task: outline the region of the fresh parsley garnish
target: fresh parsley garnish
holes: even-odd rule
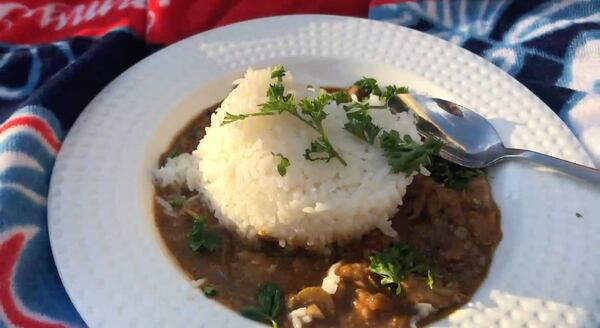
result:
[[[577,218],[583,218],[583,215],[578,212],[575,213],[575,214]]]
[[[261,112],[246,114],[237,114],[239,115],[232,114],[227,112],[226,115],[223,120],[222,125],[245,119],[252,116],[270,116],[275,114],[275,112]]]
[[[381,96],[381,90],[378,85],[376,79],[372,78],[363,77],[363,78],[355,82],[354,85],[359,88],[362,93],[369,95],[369,94],[373,94],[377,96]]]
[[[333,100],[335,100],[337,106],[343,103],[347,103],[352,102],[352,99],[350,95],[347,90],[343,90],[335,92],[332,95]]]
[[[283,76],[285,76],[285,71],[280,64],[272,70],[271,77],[276,80],[274,84],[271,84],[267,93],[268,101],[260,106],[260,112],[234,115],[227,112],[222,124],[223,125],[242,120],[254,116],[265,116],[278,115],[287,112],[308,125],[319,134],[319,137],[311,143],[311,147],[305,150],[305,158],[312,161],[319,160],[323,160],[327,162],[334,158],[345,166],[348,164],[345,161],[338,153],[330,142],[323,127],[322,122],[327,116],[324,107],[335,98],[332,95],[325,92],[313,99],[304,98],[299,101],[297,107],[294,103],[292,94],[285,94],[283,83]]]
[[[381,145],[385,156],[394,173],[403,172],[408,176],[414,171],[420,168],[420,166],[428,167],[431,165],[433,157],[438,154],[442,146],[442,141],[431,138],[427,139],[421,144],[416,143],[408,134],[401,138],[397,131],[392,130],[390,131],[383,131],[380,137]]]
[[[186,199],[187,198],[182,195],[170,195],[169,197],[168,195],[167,202],[173,207],[178,208],[182,207],[186,200]]]
[[[379,97],[381,101],[385,103],[391,97],[397,94],[404,93],[408,93],[408,87],[399,87],[395,85],[389,85],[384,88],[386,89],[382,91],[378,84],[376,80],[372,78],[363,77],[363,78],[355,82],[354,85],[359,88],[361,93],[367,96],[371,94],[375,95]]]
[[[416,250],[410,246],[406,244],[393,243],[381,252],[373,255],[369,257],[369,271],[381,276],[380,285],[396,285],[396,294],[400,294],[402,289],[400,282],[409,274],[415,274],[423,276],[427,275],[428,282],[428,286],[433,287],[433,277],[430,271],[418,255]]]
[[[267,96],[270,100],[279,99],[286,101],[292,95],[284,95],[284,88],[283,84],[278,82],[278,83],[270,85],[268,90],[267,92]]]
[[[204,249],[212,252],[218,249],[221,244],[221,240],[219,234],[213,231],[206,230],[207,221],[205,216],[201,216],[194,220],[194,224],[192,230],[188,235],[188,244],[193,251],[198,251]]]
[[[298,105],[302,113],[310,119],[304,119],[304,117],[301,118],[311,127],[319,132],[319,128],[323,120],[327,117],[327,113],[324,111],[324,107],[333,99],[332,95],[326,92],[323,92],[313,99],[304,98],[299,101]]]
[[[434,281],[432,273],[430,269],[427,269],[427,284],[430,289],[433,289]]]
[[[271,78],[274,78],[278,80],[278,82],[281,82],[283,77],[285,76],[286,72],[283,66],[279,64],[273,68],[273,69],[271,73]]]
[[[396,94],[408,93],[409,91],[407,87],[398,87],[394,85],[388,85],[380,96],[380,99],[385,103],[387,103],[388,99],[393,96],[398,95]]]
[[[342,164],[346,166],[347,164],[343,158],[338,153],[330,142],[326,134],[322,124],[323,120],[327,117],[327,113],[324,111],[324,107],[334,98],[329,94],[324,92],[312,100],[305,98],[300,100],[298,104],[301,112],[307,119],[298,114],[295,116],[306,123],[320,135],[317,139],[311,142],[310,148],[306,149],[304,156],[307,160],[315,161],[320,160],[327,162],[334,158],[338,160]]]
[[[285,76],[285,71],[281,65],[278,65],[272,70],[271,77],[276,79],[276,83],[270,85],[267,92],[268,102],[262,105],[259,112],[253,113],[234,115],[236,114],[227,113],[221,125],[223,125],[255,116],[270,116],[283,113],[284,112],[295,112],[295,106],[293,103],[293,96],[290,94],[284,95],[283,76]]]
[[[178,147],[176,147],[172,149],[168,156],[169,158],[173,158],[178,156],[181,152],[180,148]]]
[[[282,65],[278,65],[271,71],[271,78],[275,80],[269,87],[267,94],[268,100],[260,106],[259,111],[254,113],[236,114],[226,113],[222,125],[242,120],[255,116],[269,116],[289,113],[316,131],[319,135],[304,152],[305,159],[312,161],[323,161],[328,162],[335,158],[346,167],[346,162],[331,143],[323,127],[323,122],[328,115],[323,108],[333,100],[338,104],[353,102],[347,90],[330,93],[324,92],[313,99],[306,98],[300,99],[296,105],[292,94],[286,94],[283,81],[286,72]],[[441,141],[428,139],[422,144],[415,143],[408,134],[401,138],[397,131],[392,130],[383,132],[380,137],[381,146],[390,165],[395,173],[403,172],[408,175],[421,166],[428,167],[432,162],[432,156],[437,155],[441,146]],[[344,107],[348,121],[344,126],[346,130],[369,144],[373,145],[382,128],[374,124],[368,112],[369,104],[355,102]],[[360,93],[368,95],[372,94],[380,97],[384,101],[395,94],[408,92],[408,88],[391,85],[382,90],[375,79],[364,77],[354,83]],[[290,161],[281,155],[277,168],[280,175],[284,176]],[[458,174],[457,179],[450,179],[450,183],[460,180],[462,174]]]
[[[216,288],[213,286],[208,284],[201,287],[202,291],[206,297],[211,298],[216,296],[218,292]]]
[[[280,153],[274,154],[276,153],[270,153],[274,156],[279,157],[279,162],[277,165],[277,170],[280,175],[284,177],[287,172],[287,168],[290,166],[290,162],[288,158],[284,156]]]
[[[445,160],[440,157],[434,157],[431,164],[427,169],[431,172],[431,175],[441,182],[445,184],[446,186],[456,190],[463,190],[470,181],[474,178],[484,175],[484,171],[480,169],[472,169],[463,167]]]
[[[256,300],[258,305],[244,308],[240,312],[242,315],[250,319],[261,322],[271,323],[273,328],[278,328],[277,319],[283,306],[283,299],[281,290],[273,283],[267,283],[258,291]]]
[[[349,105],[344,105],[343,107],[346,112],[346,116],[348,121],[344,126],[345,129],[369,144],[373,144],[378,134],[382,128],[372,123],[372,118],[368,113],[369,107],[369,103],[359,103],[355,102]]]
[[[336,151],[328,140],[322,136],[311,142],[310,148],[305,149],[304,158],[311,161],[315,161],[319,160],[323,161],[328,162],[335,157]],[[345,161],[342,158],[340,161],[343,165],[347,165]]]

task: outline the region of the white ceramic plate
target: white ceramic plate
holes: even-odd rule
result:
[[[258,67],[282,63],[301,81],[315,85],[344,86],[365,75],[375,77],[385,83],[396,83],[455,101],[478,111],[493,122],[507,145],[532,149],[589,165],[590,160],[572,134],[544,104],[523,86],[492,65],[467,51],[436,38],[409,29],[367,20],[329,16],[283,16],[244,22],[200,34],[177,43],[147,58],[124,73],[101,92],[87,107],[67,136],[54,168],[49,197],[49,227],[53,251],[61,278],[74,304],[87,323],[93,327],[240,327],[254,324],[204,296],[190,285],[189,279],[179,269],[163,246],[153,221],[151,170],[156,167],[158,157],[181,128],[203,109],[223,98],[234,80],[249,66]],[[532,326],[583,327],[597,326],[600,321],[600,189],[561,175],[537,170],[527,164],[510,163],[491,170],[494,197],[501,209],[504,238],[497,250],[489,275],[470,303],[435,326],[502,327]]]

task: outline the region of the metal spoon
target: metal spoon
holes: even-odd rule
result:
[[[484,168],[508,159],[517,158],[522,158],[585,180],[594,183],[600,183],[600,170],[567,161],[547,155],[532,151],[505,147],[497,132],[487,119],[467,108],[446,100],[411,93],[397,95],[389,99],[387,105],[392,114],[412,110],[418,116],[417,127],[420,134],[425,137],[435,137],[445,142],[440,152],[440,157],[465,167],[474,168]]]

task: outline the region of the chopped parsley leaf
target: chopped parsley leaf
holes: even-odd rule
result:
[[[369,106],[368,102],[363,104],[355,102],[350,105],[344,105],[343,107],[346,112],[346,117],[348,118],[348,122],[344,125],[344,129],[371,145],[373,144],[377,136],[382,128],[372,123],[372,117],[368,114]]]
[[[267,92],[267,96],[270,100],[279,99],[279,98],[288,99],[284,95],[284,88],[283,84],[279,83],[275,83],[277,84],[271,84]]]
[[[281,291],[274,283],[267,283],[258,291],[256,301],[257,301],[257,305],[244,308],[239,312],[244,316],[250,319],[261,322],[271,323],[273,328],[278,328],[277,319],[283,307],[283,296]]]
[[[272,96],[270,96],[268,101],[260,106],[260,110],[258,113],[246,114],[249,116],[273,115],[277,114],[278,115],[287,112],[291,113],[293,116],[296,112],[296,107],[293,102],[293,95],[290,94],[286,95],[280,95],[272,93]],[[276,90],[272,92],[277,92]]]
[[[439,182],[443,183],[448,187],[457,190],[463,190],[472,179],[484,175],[485,171],[481,169],[474,169],[466,168],[448,161],[436,156],[433,159],[432,163],[427,168],[431,173]]]
[[[181,151],[179,147],[175,147],[175,149],[174,147],[170,153],[169,153],[168,157],[171,158],[177,157],[177,156],[181,154]]]
[[[261,112],[246,114],[239,114],[237,115],[227,112],[225,116],[221,125],[225,125],[236,121],[243,120],[249,117],[254,116],[268,116],[273,115],[276,113],[274,112]]]
[[[442,145],[441,141],[434,139],[427,139],[421,144],[416,143],[408,134],[401,138],[397,131],[393,130],[389,131],[383,131],[380,137],[381,144],[386,158],[394,173],[403,172],[408,176],[414,171],[420,168],[420,166],[429,167],[432,162],[432,158],[439,153]]]
[[[376,79],[372,78],[363,77],[363,78],[355,82],[354,85],[358,87],[360,91],[368,95],[369,94],[373,94],[377,96],[381,96],[381,90],[378,85]]]
[[[409,91],[407,87],[398,87],[394,85],[388,85],[380,96],[380,99],[386,104],[389,98],[398,94],[408,93]]]
[[[277,165],[277,169],[278,173],[282,176],[285,176],[287,169],[290,165],[290,162],[288,158],[284,156],[280,153],[274,154],[276,153],[270,153],[274,156],[279,157],[279,162]]]
[[[194,224],[192,230],[188,235],[188,244],[193,251],[198,251],[204,249],[212,252],[218,249],[221,244],[221,240],[219,234],[213,231],[208,231],[206,228],[206,216],[202,216],[194,219]]]
[[[216,288],[214,286],[210,285],[205,285],[201,287],[202,291],[206,297],[211,298],[216,296],[218,292]]]
[[[327,162],[334,158],[338,160],[342,164],[346,166],[347,164],[343,158],[338,153],[330,142],[325,132],[322,124],[323,120],[327,117],[327,113],[324,111],[324,107],[332,100],[332,95],[324,92],[312,100],[305,98],[300,100],[298,104],[302,114],[309,117],[305,119],[298,114],[296,116],[306,123],[321,135],[317,139],[311,142],[310,148],[306,149],[304,156],[307,160],[315,161],[318,160],[323,160]]]
[[[182,207],[186,200],[186,197],[182,195],[179,195],[175,194],[177,195],[172,195],[168,196],[167,201],[169,204],[175,208],[178,208]]]
[[[282,65],[279,64],[274,67],[271,73],[271,78],[275,78],[279,81],[277,82],[281,82],[286,73],[285,70]]]
[[[337,106],[343,103],[347,103],[352,102],[352,99],[350,95],[347,90],[341,90],[343,91],[338,91],[332,94],[333,100],[335,100]]]
[[[370,256],[368,270],[380,276],[381,276],[380,285],[396,285],[396,294],[401,294],[401,281],[409,274],[416,274],[422,276],[427,276],[428,284],[432,289],[433,283],[433,278],[430,271],[419,256],[414,248],[406,244],[393,243],[381,252]]]
[[[433,289],[434,281],[433,276],[430,269],[427,269],[427,284],[430,289]]]
[[[312,128],[320,135],[305,152],[305,157],[311,161],[322,160],[329,162],[333,157],[345,166],[348,165],[329,141],[321,122],[327,117],[324,107],[333,100],[333,96],[325,92],[313,99],[304,98],[299,101],[297,107],[294,103],[292,94],[285,94],[282,78],[285,76],[285,70],[280,64],[274,68],[271,74],[272,78],[276,79],[275,83],[271,84],[267,93],[268,101],[260,106],[260,112],[236,115],[227,113],[221,125],[223,125],[242,120],[254,116],[265,116],[278,115],[286,112],[294,116]]]
[[[327,117],[327,113],[324,111],[324,107],[332,100],[332,96],[324,91],[323,93],[313,99],[304,98],[299,101],[298,105],[301,111],[301,113],[309,117],[310,119],[307,123],[314,129],[318,131],[321,124],[323,120]]]
[[[408,93],[408,88],[403,86],[399,87],[395,85],[389,85],[382,91],[378,84],[376,80],[372,78],[363,77],[363,78],[355,82],[354,86],[358,87],[361,93],[368,95],[372,94],[379,97],[381,101],[386,102],[391,97],[397,94]]]
[[[324,161],[328,163],[331,159],[335,158],[337,153],[331,144],[325,136],[319,136],[316,140],[312,141],[309,148],[305,149],[304,157],[308,160],[313,161],[319,160]],[[340,156],[338,159],[343,165],[348,165]]]

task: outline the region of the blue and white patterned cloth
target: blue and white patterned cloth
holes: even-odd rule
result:
[[[531,90],[559,115],[575,134],[593,158],[597,166],[600,166],[600,0],[443,0],[428,0],[412,2],[384,4],[370,8],[369,18],[388,22],[419,30],[439,37],[461,46],[481,56],[507,72]]]
[[[50,44],[30,46],[0,44],[0,327],[77,327],[85,325],[63,289],[51,254],[46,219],[46,200],[52,167],[63,137],[89,101],[115,77],[151,52],[143,39],[126,29],[119,29],[100,37],[80,37]],[[569,125],[600,165],[600,0],[511,0],[432,0],[426,1],[379,4],[386,1],[374,1],[368,17],[417,29],[453,42],[489,60],[512,75],[537,95]]]
[[[49,44],[33,46],[0,46],[0,254],[0,327],[48,328],[83,327],[84,323],[70,301],[62,285],[53,260],[49,241],[46,204],[51,172],[64,135],[89,101],[105,86],[122,72],[149,53],[148,49],[142,39],[125,29],[118,29],[100,38],[80,37]]]

